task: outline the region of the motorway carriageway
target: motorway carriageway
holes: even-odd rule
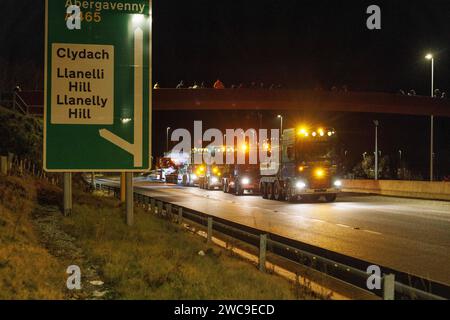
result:
[[[145,194],[167,202],[252,227],[373,263],[450,285],[450,202],[343,193],[339,195],[335,203],[291,203],[263,199],[258,195],[245,195],[239,197],[216,190],[212,191],[203,190],[195,187],[184,187],[147,181],[141,178],[135,178],[135,192]],[[100,183],[109,182],[113,185],[117,185],[117,181],[99,180]]]

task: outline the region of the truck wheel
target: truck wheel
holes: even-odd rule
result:
[[[240,185],[238,184],[236,185],[235,186],[235,195],[239,196],[243,195],[244,191]]]
[[[279,201],[283,200],[282,197],[282,188],[279,181],[278,180],[274,183],[273,188],[273,196],[275,200]]]
[[[297,199],[297,197],[293,195],[293,192],[291,184],[289,183],[286,190],[286,201],[291,202],[295,202]]]
[[[273,194],[274,184],[272,183],[268,183],[267,186],[267,195],[268,199],[272,200],[273,198],[274,200],[274,192]]]
[[[267,191],[267,184],[265,183],[260,183],[260,192],[262,196],[263,199],[267,199],[268,198]]]
[[[325,198],[327,202],[334,202],[336,200],[337,196],[337,194],[328,194],[324,196],[326,197]]]

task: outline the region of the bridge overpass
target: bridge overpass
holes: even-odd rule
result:
[[[415,115],[429,115],[450,117],[450,99],[438,99],[420,96],[410,96],[382,93],[344,92],[310,91],[295,90],[233,89],[218,90],[212,89],[158,89],[153,91],[153,108],[157,111],[192,110],[292,110],[319,111],[358,112]]]
[[[288,110],[354,112],[418,115],[429,115],[450,117],[450,99],[437,99],[421,96],[410,96],[382,93],[309,91],[297,90],[241,89],[226,89],[222,90],[208,89],[158,89],[153,91],[153,110],[158,111],[193,110]],[[44,95],[42,91],[26,91],[19,93],[15,102],[21,110],[27,110],[30,114],[43,115]]]

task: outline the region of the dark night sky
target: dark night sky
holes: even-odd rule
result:
[[[230,0],[226,1],[210,0],[155,0],[153,10],[154,32],[153,53],[154,81],[158,81],[162,87],[174,87],[182,79],[189,84],[203,81],[210,85],[218,76],[227,85],[252,82],[280,83],[289,88],[314,88],[318,86],[328,90],[332,86],[348,85],[350,90],[396,92],[400,89],[414,89],[421,95],[429,95],[430,65],[423,57],[428,50],[434,53],[436,66],[435,87],[450,93],[450,0],[407,1],[403,0],[375,1],[301,0]],[[9,76],[11,81],[23,83],[31,89],[42,88],[41,79],[23,75],[13,66],[24,65],[42,70],[43,57],[44,19],[43,0],[0,0],[0,11],[3,17],[0,22],[0,80]],[[410,160],[426,169],[427,127],[426,117],[384,116],[385,138],[381,148],[393,154],[400,148],[405,148],[405,154],[415,154]],[[352,151],[358,158],[361,152],[371,150],[373,136],[366,128],[371,126],[371,118],[383,116],[365,115],[323,114],[322,119],[329,119],[343,131],[345,143],[350,146],[356,134],[361,138]],[[155,114],[155,145],[159,154],[165,148],[165,127],[190,127],[193,119],[204,120],[212,126],[217,125],[213,120],[224,116],[217,111],[202,114],[196,113],[189,114],[161,112]],[[450,158],[450,131],[448,118],[437,121],[438,138],[437,145],[441,174],[448,174]],[[370,31],[366,28],[366,8],[372,4],[380,5],[382,12],[382,30]],[[236,119],[234,124],[245,128],[253,125],[254,114],[234,112],[226,115],[228,119]],[[266,116],[266,125],[272,127],[278,124],[273,119],[275,112]],[[295,113],[286,116],[293,124],[301,115]],[[0,82],[0,91],[6,91],[5,86]]]
[[[426,51],[434,51],[436,58],[436,87],[450,92],[450,77],[447,72],[450,66],[450,0],[407,1],[403,0],[376,1],[332,0],[244,0],[215,1],[207,0],[184,1],[178,0],[155,0],[154,5],[154,79],[163,86],[172,87],[182,78],[189,83],[195,81],[210,83],[219,76],[227,85],[241,82],[262,81],[268,84],[273,82],[294,88],[313,88],[319,85],[326,89],[334,85],[347,84],[352,90],[379,91],[394,91],[413,88],[420,94],[429,94],[429,63],[423,59]],[[24,1],[10,0],[0,0],[0,12],[8,14],[0,21],[0,36],[1,41],[0,59],[15,63],[28,63],[32,60],[37,66],[43,63],[43,0]],[[364,26],[368,16],[365,12],[369,4],[378,4],[382,11],[382,30],[370,31]]]
[[[400,88],[414,88],[421,93],[428,94],[428,64],[423,58],[426,51],[431,50],[436,53],[436,82],[440,88],[450,89],[450,78],[446,72],[450,65],[450,1],[340,1],[323,0],[305,1],[286,0],[280,1],[209,1],[205,0],[189,1],[164,0],[155,2],[155,38],[155,79],[163,85],[173,86],[182,78],[190,82],[205,80],[211,81],[218,76],[227,84],[252,81],[281,82],[289,87],[325,87],[346,84],[355,90],[396,91]],[[367,5],[377,3],[382,9],[382,31],[369,31],[365,26]]]

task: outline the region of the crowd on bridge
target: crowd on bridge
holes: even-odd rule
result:
[[[447,95],[445,91],[441,91],[440,89],[435,89],[434,92],[433,97],[435,98],[439,98],[443,99],[447,98]],[[402,89],[400,89],[398,94],[411,96],[415,96],[417,95],[415,90],[413,89],[412,89],[407,92]]]
[[[228,87],[226,87],[224,83],[219,79],[218,79],[210,85],[205,84],[203,81],[199,83],[194,81],[191,85],[188,85],[182,80],[177,84],[176,89],[206,89],[210,88],[217,89],[227,89],[225,88],[234,89],[245,89],[243,88],[252,89],[267,89],[271,90],[278,89],[282,89],[284,85],[278,84],[273,84],[267,85],[262,82],[256,83],[258,82],[252,82],[249,84],[240,83],[238,84],[233,84]],[[160,83],[156,82],[153,88],[156,89],[161,89]]]
[[[191,85],[186,84],[184,80],[182,80],[176,85],[175,89],[243,89],[265,89],[270,90],[283,89],[287,88],[283,85],[278,83],[278,84],[273,83],[268,85],[263,82],[257,82],[233,84],[227,87],[220,79],[218,79],[210,85],[208,85],[203,81],[199,83],[194,81]],[[333,85],[327,90],[320,86],[315,87],[314,90],[317,91],[329,91],[337,93],[346,93],[350,91],[348,86],[344,84],[345,85],[339,86]],[[448,98],[446,92],[439,89],[435,89],[433,98],[439,98],[444,99]],[[413,88],[407,91],[400,89],[397,93],[401,95],[410,96],[419,96]],[[158,82],[156,82],[153,88],[158,89],[162,88]]]

